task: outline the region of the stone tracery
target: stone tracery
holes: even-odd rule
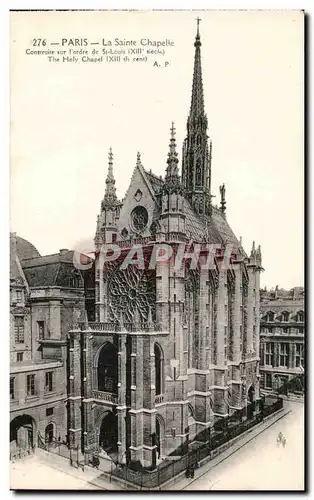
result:
[[[131,265],[124,269],[120,269],[120,266],[116,266],[116,269],[108,273],[109,278],[107,283],[108,305],[108,320],[114,322],[123,320],[126,323],[132,323],[137,315],[142,323],[147,323],[149,316],[149,311],[151,311],[152,319],[155,320],[156,288],[155,270],[138,269],[136,265]],[[109,263],[106,269],[112,268]]]

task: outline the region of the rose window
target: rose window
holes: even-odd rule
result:
[[[149,315],[149,311],[151,311],[151,316],[154,321],[155,319],[156,285],[155,270],[138,269],[135,265],[131,265],[124,269],[117,268],[108,275],[108,287],[107,291],[108,295],[108,303],[109,321],[118,322],[122,319],[124,323],[134,323],[136,318],[142,323],[146,323]]]
[[[140,232],[144,231],[147,226],[148,222],[148,213],[146,209],[142,206],[138,206],[132,211],[131,216],[131,223],[133,228],[136,232]]]

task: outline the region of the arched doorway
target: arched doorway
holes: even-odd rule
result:
[[[156,396],[159,395],[163,394],[163,352],[159,344],[155,343],[154,347],[155,363],[155,392]]]
[[[98,358],[97,368],[98,388],[99,391],[114,393],[117,391],[118,369],[118,356],[117,349],[112,343],[108,342],[101,349]]]
[[[252,418],[254,414],[255,406],[255,390],[253,386],[250,386],[248,390],[247,405],[247,418]]]
[[[20,415],[12,420],[10,424],[10,449],[12,453],[18,450],[25,450],[33,448],[35,444],[35,423],[33,418],[28,415]]]
[[[101,424],[100,428],[99,437],[99,443],[100,449],[113,458],[117,458],[118,448],[118,421],[117,416],[110,411],[109,410],[104,417]]]
[[[51,423],[47,425],[45,429],[45,443],[49,444],[53,442],[54,434],[54,427],[53,423]]]

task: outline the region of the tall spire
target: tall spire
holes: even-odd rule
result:
[[[106,186],[104,198],[104,202],[103,202],[105,206],[109,206],[113,205],[118,201],[117,199],[116,192],[115,181],[113,173],[113,156],[112,149],[110,146],[108,157],[109,160],[108,165],[108,171],[106,181]]]
[[[182,183],[186,191],[188,197],[195,211],[201,215],[210,215],[211,209],[211,196],[210,192],[211,178],[211,141],[208,149],[207,125],[208,127],[207,117],[205,113],[201,61],[201,41],[199,27],[200,18],[197,18],[197,31],[194,44],[195,49],[193,78],[191,102],[189,116],[187,122],[187,136],[184,142],[182,160]]]
[[[197,17],[197,33],[195,39],[194,45],[195,49],[194,66],[193,80],[192,89],[192,95],[190,111],[190,119],[193,115],[193,117],[205,116],[204,105],[203,85],[202,78],[201,55],[201,49],[200,51],[201,44],[199,28],[199,23],[201,19]]]

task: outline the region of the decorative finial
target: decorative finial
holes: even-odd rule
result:
[[[114,176],[113,173],[113,156],[112,149],[110,146],[108,156],[108,171],[106,181],[106,187],[104,199],[102,205],[103,208],[108,207],[114,205],[117,201],[115,182]]]
[[[101,237],[100,219],[100,217],[98,214],[97,216],[96,231],[94,239],[95,245],[98,247]]]
[[[255,241],[253,241],[252,245],[251,254],[251,258],[255,256],[256,251],[255,250]]]
[[[262,264],[262,260],[261,249],[261,245],[259,245],[256,252],[256,257],[257,263],[260,267]]]
[[[174,121],[172,124],[170,131],[171,135],[170,136],[170,142],[168,155],[164,189],[167,190],[170,185],[173,187],[174,185],[179,186],[180,180],[178,169],[178,155],[176,151],[175,132]]]
[[[226,209],[225,192],[225,186],[223,183],[223,185],[219,187],[221,198],[221,204],[220,209],[223,214],[225,213]]]
[[[171,140],[175,140],[175,131],[174,122],[172,122],[172,125],[170,130],[171,132]]]
[[[137,160],[136,164],[137,166],[141,166],[141,156],[140,152],[137,152]]]
[[[202,19],[198,17],[196,18],[197,24],[197,38],[201,37],[200,36],[199,29],[199,24]]]
[[[242,237],[241,235],[239,241],[240,247],[244,246],[242,244]]]

